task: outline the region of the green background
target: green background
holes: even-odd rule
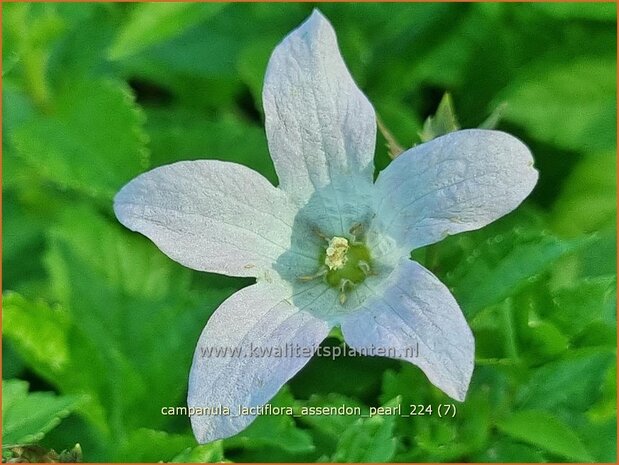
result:
[[[190,271],[172,262],[148,240],[121,227],[112,215],[112,196],[125,183],[148,168],[180,160],[214,158],[247,164],[277,182],[264,137],[260,92],[266,64],[273,47],[312,12],[313,4],[3,4],[3,455],[24,454],[7,445],[40,444],[29,451],[37,457],[80,444],[86,461],[601,461],[615,462],[616,424],[616,19],[615,4],[322,4],[318,6],[335,26],[343,55],[356,81],[373,103],[381,120],[403,147],[417,144],[424,119],[434,113],[445,90],[451,92],[461,127],[477,127],[499,107],[501,116],[497,127],[521,138],[533,151],[541,179],[530,198],[516,212],[479,231],[459,235],[412,254],[451,287],[476,337],[476,368],[466,402],[457,404],[456,418],[439,418],[437,414],[412,417],[263,417],[233,438],[197,448],[186,417],[161,416],[160,407],[184,405],[191,359],[200,330],[222,300],[252,281]],[[381,358],[346,357],[335,360],[315,359],[274,398],[277,405],[362,406],[452,403],[412,365]],[[376,162],[379,170],[389,163],[384,137],[378,136]],[[335,334],[325,344],[342,344]]]

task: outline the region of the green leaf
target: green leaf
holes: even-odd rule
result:
[[[140,52],[145,49],[158,43],[163,42],[181,34],[188,29],[220,12],[227,5],[223,3],[145,3],[135,5],[130,18],[119,31],[118,35],[109,50],[109,57],[113,60],[125,59]]]
[[[542,453],[538,449],[528,445],[519,443],[506,438],[501,439],[489,445],[487,450],[473,458],[471,462],[502,463],[510,463],[514,462],[527,463],[541,463],[546,461]]]
[[[3,295],[3,307],[2,318],[4,335],[16,343],[21,357],[43,377],[52,378],[61,374],[67,367],[69,363],[69,342],[67,336],[71,323],[68,313],[59,307],[53,308],[43,301],[32,302],[15,292],[8,292]],[[40,343],[45,340],[45,344]]]
[[[356,399],[334,392],[327,394],[314,394],[306,401],[301,403],[298,419],[311,432],[316,449],[316,456],[324,458],[331,456],[336,447],[342,431],[351,426],[361,416],[348,414],[321,414],[323,410],[316,410],[314,409],[333,408],[360,408],[362,412],[367,412],[368,408]]]
[[[377,357],[368,357],[350,356],[346,354],[338,357],[313,357],[302,371],[290,381],[291,388],[297,398],[308,398],[314,394],[327,394],[333,392],[337,392],[343,395],[358,398],[365,398],[375,392],[380,385],[383,371],[389,368],[399,366],[398,362],[392,359]],[[332,354],[337,353],[335,346],[341,345],[341,341],[334,338],[327,338],[321,345],[332,347]],[[351,383],[352,378],[355,382]]]
[[[616,403],[615,405],[615,418],[600,424],[595,423],[588,425],[583,430],[581,434],[587,448],[596,458],[596,462],[601,463],[617,463],[617,438]]]
[[[40,441],[46,433],[57,426],[64,417],[68,416],[76,405],[78,400],[74,397],[60,396],[47,392],[40,392],[28,393],[28,383],[20,380],[2,381],[2,442],[4,446],[27,444]]]
[[[277,179],[269,153],[263,128],[231,115],[215,120],[206,118],[200,113],[174,108],[164,109],[147,109],[147,130],[152,144],[152,162],[156,166],[182,160],[205,159],[214,158],[243,164],[261,173],[274,183]]]
[[[617,236],[615,228],[609,228],[596,235],[600,239],[592,243],[578,254],[576,270],[579,277],[594,277],[612,274],[616,274],[617,266],[617,243],[616,238]]]
[[[555,230],[565,234],[574,235],[581,233],[593,232],[608,228],[616,228],[616,211],[617,181],[616,177],[617,161],[615,151],[606,153],[590,155],[585,158],[576,166],[563,186],[561,193],[555,204],[553,214]]]
[[[190,435],[173,434],[163,431],[154,430],[146,428],[141,428],[131,432],[126,438],[123,438],[122,444],[117,448],[116,453],[115,460],[128,462],[141,463],[167,462],[173,460],[178,451],[189,447],[195,445],[195,439]]]
[[[499,422],[497,426],[503,433],[513,438],[541,448],[553,454],[572,460],[586,462],[591,462],[593,459],[576,433],[566,424],[559,420],[551,414],[543,411],[533,410],[515,412],[505,420]]]
[[[8,7],[2,23],[5,27],[6,41],[9,45],[3,48],[3,54],[12,54],[18,58],[17,68],[15,74],[19,74],[23,81],[24,87],[32,101],[41,108],[48,109],[50,89],[45,74],[46,68],[50,53],[50,46],[64,31],[66,24],[58,13],[57,8],[51,5],[22,4]]]
[[[20,60],[19,54],[14,51],[10,52],[12,53],[7,53],[3,54],[2,61],[2,77],[3,79],[9,76],[17,64]]]
[[[614,3],[605,3],[601,2],[589,3],[566,3],[531,3],[526,6],[541,11],[548,15],[564,21],[567,20],[573,21],[580,20],[603,21],[613,22],[616,21],[616,9]]]
[[[352,415],[341,415],[300,415],[300,421],[321,433],[332,440],[334,445],[338,438],[339,433],[349,427],[359,418]],[[325,395],[312,395],[302,406],[308,409],[316,408],[341,407],[362,408],[362,411],[367,409],[362,403],[355,399],[338,393],[332,393]]]
[[[576,413],[582,413],[589,409],[600,395],[600,387],[607,369],[613,363],[614,357],[612,350],[580,349],[557,361],[543,365],[535,370],[526,383],[519,387],[516,399],[519,408],[526,409],[546,409],[560,414],[564,420],[568,421],[573,418]]]
[[[616,275],[617,265],[617,252],[616,229],[613,227],[591,235],[592,240],[574,254],[565,257],[558,261],[552,270],[552,286],[556,289],[577,285],[581,280],[590,278],[593,279]]]
[[[616,144],[615,130],[616,116],[616,63],[614,58],[582,58],[549,68],[547,61],[533,65],[501,93],[498,100],[508,102],[503,119],[525,127],[529,132],[540,140],[550,143],[562,148],[588,151],[613,150]]]
[[[19,154],[44,177],[62,188],[68,188],[110,200],[121,186],[146,168],[148,156],[145,148],[145,137],[142,127],[144,117],[133,102],[131,94],[125,85],[109,81],[80,80],[64,84],[53,101],[53,112],[48,116],[40,116],[20,127],[10,134]]]
[[[430,403],[435,400],[432,395],[432,386],[428,383],[426,378],[420,368],[408,363],[401,363],[397,371],[392,369],[386,370],[383,375],[380,400],[385,403],[399,395],[402,399],[402,404],[407,405],[420,403],[425,404]],[[410,424],[405,418],[403,421]]]
[[[423,94],[421,87],[428,84],[436,86],[442,89],[450,88],[460,81],[465,70],[467,57],[473,52],[478,31],[485,25],[487,19],[471,13],[470,8],[461,4],[448,5],[437,3],[424,3],[410,4],[391,4],[391,9],[386,9],[387,5],[382,5],[381,12],[373,11],[364,17],[361,22],[373,28],[375,32],[380,31],[371,43],[370,50],[373,48],[370,65],[366,71],[368,79],[377,95],[389,95],[398,99],[416,99],[417,106]],[[379,19],[391,23],[396,17],[399,25],[393,29],[380,27]],[[353,7],[346,13],[351,14],[357,9]],[[398,76],[397,84],[390,76]],[[398,54],[388,52],[398,49]],[[368,8],[373,8],[373,4],[368,4]]]
[[[262,92],[264,76],[267,65],[273,49],[277,42],[276,37],[270,37],[262,40],[253,41],[240,51],[237,60],[237,67],[239,75],[244,84],[248,86],[253,98],[254,105],[261,114],[263,113],[262,102]]]
[[[550,412],[557,418],[575,430],[596,461],[609,461],[609,457],[614,457],[616,449],[616,356],[614,348],[586,348],[569,351],[562,359],[544,365],[534,370],[527,380],[518,387],[515,399],[517,408],[528,410],[544,410]]]
[[[445,93],[439,104],[436,114],[427,118],[424,123],[423,128],[419,135],[422,142],[427,142],[433,139],[451,132],[461,129],[457,119],[452,97],[449,93]]]
[[[178,265],[162,253],[148,240],[123,228],[115,219],[110,220],[84,205],[77,204],[65,207],[63,214],[54,228],[47,232],[51,247],[46,259],[55,296],[61,301],[68,301],[78,282],[71,281],[67,275],[74,271],[71,263],[66,263],[64,253],[70,254],[79,260],[85,272],[96,274],[103,279],[95,288],[103,287],[107,285],[123,297],[142,297],[154,300],[183,295],[189,288],[192,273],[186,268]]]
[[[253,4],[229,4],[216,16],[184,31],[181,35],[143,50],[143,52],[119,63],[124,69],[123,74],[147,76],[151,82],[159,82],[173,83],[173,87],[182,89],[183,96],[191,107],[192,99],[202,101],[202,94],[218,94],[229,84],[234,83],[238,92],[240,81],[238,62],[239,54],[249,45],[270,38],[270,49],[303,20],[311,10],[307,6],[291,3],[281,5],[276,12],[269,7],[263,12],[264,7]],[[213,85],[217,92],[210,92],[211,85],[202,79],[214,79]],[[226,100],[226,106],[236,105],[235,99]],[[265,67],[257,70],[257,74],[263,76]],[[207,91],[196,92],[196,88]]]
[[[2,125],[5,136],[2,141],[2,176],[3,180],[2,187],[3,192],[14,191],[21,189],[30,189],[38,179],[37,172],[18,156],[9,136],[15,129],[32,120],[37,113],[33,103],[28,97],[23,89],[8,79],[3,79],[2,104],[3,108],[2,117]],[[3,195],[3,205],[13,202],[7,202]],[[12,219],[13,215],[5,215],[3,217]]]
[[[393,437],[393,433],[396,417],[392,415],[382,416],[378,415],[368,418],[362,418],[358,419],[341,433],[332,461],[349,463],[354,462],[368,462],[381,463],[391,461],[395,453],[397,445],[397,439]],[[401,399],[397,398],[384,406],[394,406],[400,403]]]
[[[211,443],[197,446],[192,448],[188,448],[177,455],[169,462],[173,463],[207,463],[224,462],[224,453],[222,443],[221,441],[216,441]]]
[[[6,324],[4,331],[7,338],[12,341],[14,348],[33,371],[59,388],[62,392],[71,394],[84,393],[90,394],[83,401],[81,411],[96,428],[109,434],[105,420],[105,413],[99,399],[93,395],[94,389],[91,385],[96,383],[97,372],[106,369],[105,364],[99,362],[96,349],[91,349],[92,344],[80,331],[76,331],[69,313],[59,308],[53,309],[43,302],[32,302],[14,293],[7,293],[5,297],[6,306],[2,322]],[[90,348],[97,358],[86,354],[83,360],[79,360],[80,351],[88,352]],[[41,342],[45,341],[49,343],[49,352]],[[87,362],[86,369],[79,364]]]
[[[500,394],[501,388],[499,383],[493,382],[491,388],[475,380],[468,392],[466,402],[457,405],[457,412],[455,418],[438,417],[436,406],[440,404],[452,404],[452,400],[429,382],[427,378],[419,368],[404,362],[399,372],[387,371],[384,376],[381,400],[397,394],[401,399],[402,414],[409,413],[405,410],[411,405],[433,405],[433,415],[405,417],[401,416],[396,417],[395,437],[412,437],[412,446],[398,450],[393,462],[417,462],[421,461],[444,462],[462,461],[467,457],[482,450],[486,447],[490,430],[490,418],[498,409],[493,397]],[[475,372],[477,377],[480,367]]]
[[[227,288],[210,288],[207,293],[191,290],[192,273],[169,260],[148,241],[115,225],[86,208],[67,208],[65,216],[50,234],[51,247],[46,259],[54,295],[66,312],[57,314],[44,307],[13,306],[10,337],[16,349],[38,373],[65,393],[89,393],[89,403],[80,411],[104,436],[110,435],[119,442],[126,431],[142,426],[157,428],[172,420],[160,414],[161,407],[184,403],[188,375],[195,342],[210,313],[231,291]],[[33,348],[37,335],[57,332],[57,346],[63,349],[64,364],[59,366],[53,355],[44,356],[40,343]],[[182,447],[174,449],[175,455]]]
[[[2,101],[3,109],[2,120],[3,130],[9,133],[32,119],[36,114],[36,110],[33,104],[22,87],[10,80],[6,79],[3,83]],[[7,138],[3,138],[3,145],[8,144]]]
[[[82,79],[88,79],[97,80],[105,76],[117,77],[116,69],[110,66],[107,54],[110,42],[116,34],[119,24],[119,20],[126,5],[118,4],[101,4],[84,2],[64,9],[63,16],[70,24],[62,38],[53,46],[48,67],[48,74],[53,85],[59,77],[63,79],[69,78],[73,79],[78,76]],[[69,16],[73,16],[69,21]],[[85,48],[84,44],[89,44]]]
[[[171,261],[147,241],[108,223],[101,218],[86,211],[79,211],[81,222],[78,226],[69,216],[53,234],[52,247],[48,260],[55,291],[75,319],[76,327],[88,342],[74,348],[75,363],[78,367],[92,362],[105,366],[107,375],[104,380],[99,379],[96,369],[89,372],[84,389],[92,390],[107,411],[110,423],[121,422],[112,433],[121,434],[120,427],[145,426],[156,428],[167,420],[160,413],[161,406],[174,405],[185,401],[186,384],[195,342],[210,313],[230,292],[226,289],[209,291],[207,295],[190,292],[190,272]]]
[[[15,350],[9,340],[5,338],[2,342],[2,377],[6,379],[20,377],[24,370],[25,366],[22,358]]]
[[[554,325],[550,322],[534,318],[529,318],[526,331],[521,334],[522,343],[532,363],[536,363],[557,357],[568,349],[569,345],[569,339]]]
[[[38,253],[43,248],[44,240],[44,229],[49,223],[45,221],[44,212],[33,211],[25,205],[25,201],[13,192],[4,191],[2,196],[3,226],[2,230],[3,250],[3,288],[8,289],[15,289],[18,283],[22,285],[29,279],[41,277],[41,265]],[[46,212],[53,211],[52,205]],[[32,194],[34,189],[29,192]]]
[[[594,323],[601,323],[612,327],[616,326],[616,276],[601,276],[593,278],[587,278],[555,291],[553,301],[556,307],[552,315],[553,321],[562,328],[565,333],[571,336],[575,336]]]
[[[469,253],[468,257],[457,265],[452,271],[446,274],[446,282],[452,289],[466,315],[471,318],[482,309],[513,295],[550,268],[556,260],[577,250],[588,242],[584,239],[568,241],[560,239],[545,232],[518,227],[513,230],[491,236]]]

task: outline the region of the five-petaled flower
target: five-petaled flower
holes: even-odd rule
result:
[[[432,383],[456,400],[464,400],[474,366],[474,338],[453,295],[431,272],[409,258],[411,250],[435,243],[448,235],[480,228],[515,209],[532,190],[538,178],[530,152],[519,140],[502,132],[486,130],[459,130],[413,148],[397,157],[373,182],[376,121],[373,107],[354,82],[341,57],[333,28],[317,10],[277,46],[268,63],[263,92],[266,134],[280,184],[276,188],[259,174],[239,164],[214,160],[180,162],[156,168],[134,179],[115,196],[115,214],[124,225],[147,236],[169,257],[195,270],[256,278],[256,283],[236,292],[217,309],[202,332],[190,373],[188,402],[191,407],[224,406],[235,412],[238,406],[255,407],[266,403],[311,358],[307,351],[282,357],[201,356],[201,346],[316,346],[338,325],[349,346],[366,351],[373,347],[402,348],[398,357],[418,365]],[[255,418],[251,416],[192,416],[193,431],[201,444],[236,434]],[[417,344],[420,348],[413,358],[405,348]]]

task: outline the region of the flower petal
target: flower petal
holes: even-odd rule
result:
[[[240,290],[223,303],[212,316],[201,335],[194,357],[189,380],[188,406],[194,408],[215,407],[220,406],[229,408],[232,415],[196,415],[191,417],[192,427],[198,442],[203,443],[231,436],[242,430],[255,419],[255,415],[238,415],[239,407],[255,407],[263,405],[273,397],[285,382],[295,374],[308,362],[316,348],[329,333],[331,326],[323,320],[315,317],[303,308],[313,304],[316,297],[306,298],[301,295],[292,296],[289,289],[265,283],[259,283]],[[277,355],[276,350],[289,351]],[[230,350],[222,354],[223,349]]]
[[[533,167],[532,155],[526,146],[513,136],[497,131],[472,129],[453,132],[411,149],[397,157],[379,176],[375,185],[376,191],[375,200],[376,226],[409,250],[437,242],[448,235],[480,228],[513,210],[528,196],[537,182],[538,174]]]
[[[354,82],[339,52],[335,32],[326,18],[315,9],[309,19],[285,38],[275,49],[268,64],[263,92],[266,128],[270,151],[278,174],[281,188],[300,205],[304,205],[312,194],[327,187],[322,195],[327,211],[350,202],[351,186],[370,190],[373,177],[373,157],[375,148],[376,122],[373,107]]]
[[[154,169],[137,177],[125,186],[115,197],[114,210],[120,222],[130,229],[148,236],[169,257],[190,268],[236,276],[263,276],[284,252],[289,250],[293,219],[297,211],[282,192],[257,173],[241,165],[214,160],[203,160],[176,163]],[[285,255],[291,259],[315,263],[315,259],[303,256],[293,251]]]
[[[359,310],[349,315],[343,322],[341,326],[345,341],[352,347],[366,352],[381,347],[396,358],[411,362],[421,368],[433,384],[455,399],[462,401],[466,394],[474,366],[474,338],[457,303],[447,288],[430,272],[415,262],[405,259],[397,267],[387,281],[385,290],[373,289],[374,297],[367,299]]]

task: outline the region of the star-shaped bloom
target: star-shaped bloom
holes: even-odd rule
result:
[[[190,373],[188,405],[197,408],[230,408],[230,414],[192,415],[193,430],[200,444],[236,434],[253,421],[254,415],[237,415],[238,407],[257,407],[266,403],[312,358],[309,350],[281,352],[282,347],[316,348],[334,327],[339,326],[347,345],[364,353],[380,348],[397,350],[394,357],[416,364],[434,385],[459,402],[465,398],[474,365],[474,338],[453,295],[431,272],[409,258],[411,250],[432,244],[452,234],[480,228],[515,209],[532,190],[538,178],[530,152],[522,142],[503,132],[484,130],[462,130],[445,135],[400,154],[373,182],[376,123],[374,108],[354,82],[340,54],[334,30],[318,10],[275,48],[268,65],[263,92],[266,131],[269,147],[280,183],[276,188],[261,175],[239,164],[214,160],[180,162],[157,168],[135,178],[116,195],[114,208],[118,219],[127,227],[148,237],[170,258],[192,269],[256,279],[256,283],[236,292],[215,311],[201,334]],[[280,352],[249,353],[248,348],[280,348]],[[208,347],[242,350],[209,355]],[[415,354],[406,348],[419,347]]]

